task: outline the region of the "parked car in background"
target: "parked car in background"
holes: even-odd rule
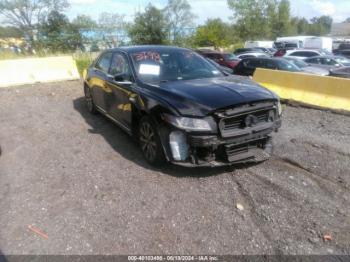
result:
[[[336,49],[338,50],[334,50],[333,53],[335,55],[346,57],[346,58],[350,59],[350,49],[343,49],[345,50],[341,49],[342,50]]]
[[[299,48],[298,44],[294,43],[284,42],[275,42],[275,46],[278,51],[283,50],[290,50]]]
[[[230,67],[223,66],[208,58],[206,58],[207,61],[213,65],[219,70],[225,74],[227,75],[231,75],[235,73],[234,72],[233,69],[229,68]]]
[[[312,49],[327,50],[328,52],[332,52],[333,48],[333,39],[329,37],[314,37],[310,38],[307,38],[304,43],[304,48],[307,49]]]
[[[294,48],[304,48],[305,43],[307,40],[308,39],[315,37],[313,36],[290,36],[286,37],[279,37],[276,39],[275,46],[281,46],[281,48],[285,48],[287,49],[291,47]]]
[[[272,48],[256,47],[255,50],[258,50],[263,52],[270,56],[273,56],[277,51],[277,49]]]
[[[268,48],[273,48],[274,46],[274,42],[272,41],[246,41],[244,47],[245,48],[255,48],[259,47]]]
[[[344,57],[340,56],[315,56],[317,57],[312,57],[304,60],[304,62],[314,65],[316,65],[319,67],[327,68],[328,69],[332,69],[346,66],[350,66],[350,60]]]
[[[255,58],[262,57],[266,58],[270,57],[270,56],[263,52],[245,52],[247,53],[242,53],[237,55],[238,58],[240,59],[251,58]]]
[[[345,42],[341,43],[338,47],[338,50],[350,50],[350,42]]]
[[[191,50],[166,46],[139,46],[135,47],[123,47],[104,51],[91,65],[84,74],[84,90],[87,108],[91,113],[100,112],[139,141],[140,148],[147,162],[154,166],[167,162],[185,166],[209,166],[213,167],[241,163],[254,163],[266,160],[271,156],[273,148],[272,133],[280,128],[282,111],[279,99],[276,95],[248,78],[233,76],[225,76],[202,56]]]
[[[344,67],[335,69],[331,69],[330,72],[330,76],[345,78],[350,78],[350,66],[348,67]]]
[[[278,59],[283,59],[288,61],[292,63],[296,66],[300,68],[303,72],[311,74],[314,74],[322,76],[326,76],[330,73],[328,69],[323,68],[311,65],[307,63],[300,59],[292,57],[283,57]]]
[[[204,56],[210,59],[223,66],[233,69],[239,63],[240,59],[235,56],[234,54],[228,53],[223,53],[214,51],[204,50],[204,51],[199,49],[198,52],[199,53]]]
[[[240,48],[236,49],[233,53],[236,55],[243,54],[241,53],[254,52],[260,52],[264,53],[263,51],[255,48]]]
[[[296,49],[294,50],[286,50],[285,54],[282,56],[289,57],[295,57],[300,59],[304,59],[317,56],[323,56],[332,55],[331,53],[325,50],[319,50],[301,49]]]
[[[253,76],[254,72],[255,72],[256,68],[263,68],[275,70],[278,70],[294,72],[301,72],[303,71],[292,63],[288,62],[287,60],[275,58],[246,58],[248,59],[244,59],[238,64],[234,70],[234,73],[238,75],[249,76]]]

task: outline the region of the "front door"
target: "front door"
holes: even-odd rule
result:
[[[130,98],[133,94],[132,93],[132,82],[134,81],[128,60],[125,54],[121,52],[117,52],[113,54],[109,75],[112,76],[120,75],[124,76],[122,81],[116,81],[113,77],[109,78],[108,87],[111,91],[107,110],[108,114],[112,116],[116,120],[125,127],[130,129],[131,125],[131,105]]]

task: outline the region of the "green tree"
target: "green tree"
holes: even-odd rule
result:
[[[93,20],[90,16],[86,15],[78,15],[72,22],[73,25],[80,30],[89,31],[93,30],[97,28],[97,24],[95,20]]]
[[[126,29],[127,29],[127,24],[125,21],[125,16],[117,13],[111,13],[105,12],[100,14],[98,22],[98,29],[100,34],[100,38],[104,41],[106,46],[110,48],[118,46],[122,44]]]
[[[167,22],[161,10],[158,9],[150,4],[149,4],[146,9],[144,13],[138,13],[134,19],[134,23],[130,26],[128,30],[128,34],[133,44],[164,44],[168,43],[168,31]]]
[[[96,31],[98,27],[97,22],[87,15],[79,15],[72,21],[71,26],[74,28],[78,31],[84,44],[91,44],[95,42],[96,40],[96,35],[95,31]]]
[[[329,16],[322,16],[318,17],[315,17],[311,19],[311,24],[309,25],[309,29],[308,33],[312,35],[320,36],[329,34],[330,33],[333,21],[333,19]]]
[[[271,10],[271,5],[275,4],[275,0],[244,0],[246,1],[238,0],[227,0],[228,6],[233,12],[233,18],[235,22],[235,27],[241,39],[246,40],[252,40],[265,39],[271,34],[270,25],[268,14]]]
[[[168,3],[164,10],[165,12],[165,16],[167,20],[169,33],[170,35],[170,39],[174,45],[182,45],[186,37],[186,28],[193,27],[193,20],[195,16],[191,11],[191,7],[187,0],[168,0]]]
[[[0,14],[3,18],[3,23],[11,25],[17,27],[28,39],[29,43],[33,46],[35,38],[35,32],[41,22],[46,20],[48,15],[51,11],[55,11],[60,12],[66,9],[69,5],[67,0],[0,0]]]
[[[273,38],[279,37],[282,36],[286,36],[290,35],[292,29],[291,26],[290,8],[290,4],[289,0],[282,0],[278,3],[277,8],[277,13],[276,18],[274,22],[271,26],[271,33]]]
[[[231,35],[232,35],[232,29],[229,25],[225,23],[220,19],[208,19],[204,25],[198,27],[194,36],[194,45],[198,47],[202,46],[214,46],[216,49],[220,47],[226,47],[233,43]]]
[[[10,26],[6,26],[8,27],[0,27],[0,38],[4,38],[8,37],[19,38],[23,37],[23,33],[16,27]]]
[[[52,11],[48,16],[46,21],[42,23],[42,24],[39,30],[39,36],[40,34],[39,42],[42,46],[42,47],[47,49],[51,52],[61,52],[74,51],[78,48],[82,48],[82,38],[78,28],[69,22],[69,19],[63,14],[57,11]]]
[[[299,19],[298,17],[297,22],[297,33],[300,35],[304,35],[308,33],[309,29],[309,23],[307,19],[303,18]]]

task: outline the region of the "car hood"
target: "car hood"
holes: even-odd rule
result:
[[[233,76],[229,76],[227,77],[223,77],[207,79],[201,79],[169,82],[160,84],[160,86],[154,90],[160,98],[165,100],[177,110],[182,116],[205,116],[216,110],[253,102],[278,100],[278,98],[275,94],[259,85],[247,77]]]
[[[329,75],[329,70],[328,70],[325,68],[311,66],[307,66],[307,67],[302,68],[302,71],[309,73],[318,75],[322,76],[326,76]]]

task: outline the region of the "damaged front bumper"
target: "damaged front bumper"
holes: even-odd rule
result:
[[[167,159],[174,164],[187,167],[191,167],[208,166],[213,167],[234,165],[244,163],[248,163],[261,162],[269,159],[273,151],[272,137],[271,135],[274,131],[277,132],[281,125],[281,120],[279,119],[274,122],[269,123],[265,125],[248,128],[243,131],[233,133],[228,137],[223,137],[219,135],[200,135],[167,128],[163,129],[162,142],[166,145],[165,150]],[[180,150],[186,151],[186,154],[182,160],[174,159],[174,153],[169,137],[172,132],[182,132],[186,139],[180,146]]]

